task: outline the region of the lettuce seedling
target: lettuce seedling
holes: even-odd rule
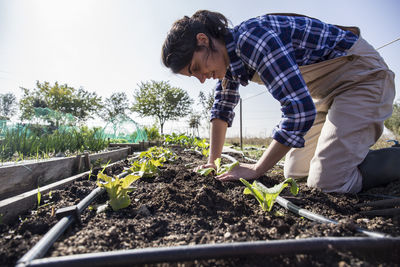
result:
[[[139,158],[144,159],[149,159],[158,160],[162,163],[167,161],[174,160],[176,159],[176,155],[170,150],[162,147],[160,147],[155,146],[148,149],[149,150],[140,153]]]
[[[299,190],[297,185],[295,181],[291,178],[289,178],[271,188],[268,188],[261,183],[257,181],[255,181],[251,184],[241,177],[240,180],[246,187],[243,192],[245,194],[251,194],[257,199],[261,206],[264,211],[271,211],[273,205],[277,197],[281,192],[284,188],[291,184],[290,190],[293,195],[297,195]]]
[[[109,197],[109,203],[113,210],[116,211],[120,209],[128,207],[130,205],[131,201],[127,193],[134,190],[128,187],[135,181],[137,180],[142,176],[132,174],[128,175],[124,178],[118,178],[117,176],[111,177],[101,172],[97,175],[98,178],[97,185],[106,189],[107,193]]]
[[[138,175],[141,177],[151,177],[157,174],[159,171],[158,167],[160,167],[164,165],[159,160],[151,159],[147,159],[149,160],[143,159],[145,160],[138,161],[134,161],[129,169],[126,170],[130,173],[132,173]]]
[[[41,199],[41,194],[39,186],[38,185],[37,192],[37,207],[39,208],[40,207]]]
[[[206,139],[198,140],[196,137],[194,142],[195,148],[196,152],[197,151],[201,150],[201,152],[204,157],[208,157],[209,155],[209,145],[206,141]]]
[[[206,168],[198,170],[197,172],[204,176],[207,176],[212,172],[216,172],[216,176],[217,175],[219,175],[229,171],[239,164],[239,162],[237,161],[233,162],[233,163],[221,165],[221,158],[217,158],[214,162],[215,166],[216,164],[217,170],[215,171],[215,169],[213,168]]]

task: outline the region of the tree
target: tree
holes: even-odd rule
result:
[[[21,88],[23,91],[23,96],[20,101],[21,119],[31,120],[35,115],[35,108],[47,108],[58,114],[70,114],[80,121],[85,121],[93,116],[101,107],[101,98],[94,92],[89,92],[81,88],[77,90],[72,87],[70,87],[66,84],[60,85],[56,81],[54,85],[50,85],[49,82],[45,82],[41,83],[37,80],[36,88],[32,89]],[[48,116],[44,119],[57,126],[58,126],[60,119]]]
[[[201,114],[204,119],[207,120],[207,127],[209,131],[210,122],[209,124],[210,113],[214,102],[214,89],[207,94],[202,91],[200,91],[199,96],[199,101],[202,107]]]
[[[187,92],[182,89],[176,87],[172,87],[169,83],[164,81],[159,82],[153,81],[141,83],[134,93],[135,102],[131,110],[138,113],[143,117],[147,117],[148,116],[157,118],[160,124],[161,134],[163,134],[163,129],[164,125],[167,120],[174,120],[186,116],[193,101],[190,98]]]
[[[112,94],[109,98],[106,98],[103,108],[101,112],[103,119],[108,122],[111,122],[113,126],[115,136],[116,132],[118,124],[125,120],[127,117],[127,112],[129,109],[129,101],[127,96],[125,92],[117,92]]]
[[[400,102],[393,104],[393,112],[391,117],[384,122],[384,125],[395,134],[400,134]]]
[[[16,108],[16,98],[14,94],[10,93],[5,93],[7,94],[0,94],[0,120],[8,120],[15,114]]]
[[[189,123],[189,128],[192,129],[193,135],[195,131],[196,129],[197,131],[197,136],[199,136],[199,132],[200,120],[201,116],[200,114],[196,114],[192,111],[190,115],[188,123]]]

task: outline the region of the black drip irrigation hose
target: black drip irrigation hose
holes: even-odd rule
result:
[[[76,267],[99,266],[129,266],[135,264],[146,264],[168,262],[174,262],[191,261],[204,259],[234,258],[256,256],[275,256],[285,254],[298,254],[333,251],[354,251],[367,250],[371,251],[382,250],[399,250],[400,246],[400,238],[381,238],[359,237],[325,237],[321,238],[292,239],[286,240],[261,241],[209,244],[156,248],[151,248],[124,250],[83,254],[39,259],[31,261],[28,266],[54,266],[61,267],[72,266]]]
[[[321,223],[331,223],[337,225],[339,224],[339,222],[335,220],[327,218],[323,216],[301,208],[297,206],[288,200],[287,200],[282,197],[278,196],[276,199],[276,203],[288,210],[300,216],[302,216],[314,221]],[[362,233],[368,236],[376,238],[382,238],[389,237],[391,236],[383,233],[369,231],[356,226],[354,229],[358,232]],[[248,160],[255,161],[255,160],[249,158],[245,158]],[[235,161],[237,160],[232,157],[231,161]],[[260,184],[259,183],[260,186],[265,187],[264,185]]]
[[[105,189],[98,187],[76,205],[76,209],[72,209],[75,213],[61,218],[56,225],[55,225],[42,237],[36,245],[32,248],[22,257],[17,261],[17,266],[29,266],[29,264],[32,260],[37,259],[43,256],[54,243],[66,230],[72,223],[78,221],[80,215],[90,204],[97,197],[105,192]],[[127,176],[128,174],[126,171],[118,176],[120,178]]]
[[[335,220],[327,218],[323,216],[301,208],[297,206],[291,202],[287,200],[282,197],[278,196],[276,199],[276,202],[283,207],[288,210],[300,216],[302,216],[314,221],[316,221],[322,223],[331,223],[337,225],[339,224],[339,222]],[[379,238],[391,237],[389,235],[382,233],[365,230],[365,229],[355,226],[354,229],[355,230],[370,237]]]

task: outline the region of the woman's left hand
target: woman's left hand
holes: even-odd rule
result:
[[[227,181],[238,180],[239,178],[243,178],[247,180],[252,180],[256,179],[260,176],[256,170],[256,168],[255,164],[247,164],[241,163],[230,171],[222,174],[216,177],[218,180],[223,181]]]

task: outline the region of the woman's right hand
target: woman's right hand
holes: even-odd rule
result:
[[[216,165],[213,163],[208,163],[206,164],[205,164],[198,166],[192,171],[197,172],[198,172],[198,170],[209,168],[213,168],[215,170],[217,169]]]

